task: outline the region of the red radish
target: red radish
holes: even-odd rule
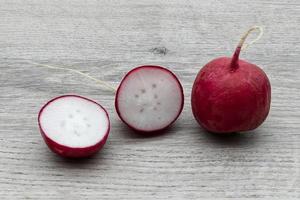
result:
[[[158,66],[140,66],[127,73],[121,82],[116,93],[115,102],[116,111],[123,122],[135,130],[143,132],[152,132],[164,129],[173,123],[179,116],[183,108],[184,98],[183,89],[177,77],[168,69]]]
[[[64,157],[72,157],[76,158],[89,156],[100,150],[105,143],[109,134],[110,126],[109,116],[104,108],[94,101],[77,95],[65,95],[54,98],[44,105],[40,111],[38,117],[38,122],[41,134],[49,148],[54,152]]]
[[[249,33],[257,29],[261,30],[261,35],[263,30],[259,27],[253,27],[244,35],[238,45],[232,58],[228,57],[223,57],[212,60],[201,69],[197,76],[193,86],[191,100],[193,113],[196,119],[201,126],[209,131],[219,133],[223,133],[245,131],[251,130],[256,128],[262,124],[266,118],[269,112],[271,99],[271,87],[267,76],[262,69],[255,65],[246,61],[239,59],[239,55],[245,40]]]

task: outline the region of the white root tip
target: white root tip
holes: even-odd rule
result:
[[[108,83],[99,79],[97,79],[93,77],[78,70],[73,69],[64,67],[53,66],[51,65],[38,63],[30,61],[27,61],[28,63],[52,69],[56,69],[60,70],[69,71],[75,73],[76,73],[89,79],[92,80],[98,84],[103,86],[110,91],[114,93],[116,92],[116,88],[115,88]]]

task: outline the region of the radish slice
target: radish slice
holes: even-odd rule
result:
[[[89,156],[97,152],[105,143],[109,133],[110,127],[109,117],[105,109],[100,105],[94,101],[77,95],[65,95],[54,98],[43,106],[39,113],[38,120],[40,131],[48,147],[54,152],[65,157],[84,157]]]
[[[140,66],[127,73],[120,84],[117,91],[115,102],[115,106],[118,114],[122,121],[130,127],[137,131],[148,132],[158,131],[166,128],[176,120],[180,114],[183,108],[184,97],[183,93],[183,89],[177,77],[168,69],[158,66]]]

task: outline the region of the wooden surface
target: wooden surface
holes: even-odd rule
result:
[[[142,0],[100,1],[68,0],[44,1],[0,0],[0,194],[0,199],[83,199],[87,198],[104,199],[154,199],[261,198],[300,199],[300,193],[300,14],[300,1],[296,0],[240,0],[211,0],[204,1],[158,0],[154,1]],[[262,126],[251,132],[223,137],[207,133],[198,126],[191,113],[190,98],[192,84],[198,70],[210,60],[218,56],[231,55],[241,35],[252,25],[264,25],[265,33],[261,40],[242,53],[242,57],[262,67],[269,76],[272,86],[272,105],[270,115]],[[167,67],[176,73],[184,86],[185,94],[185,105],[183,113],[174,125],[162,135],[154,137],[143,137],[129,130],[119,119],[114,109],[114,95],[102,89],[93,82],[77,75],[39,67],[27,63],[27,60],[55,65],[61,65],[80,70],[107,81],[116,86],[127,71],[141,64],[157,64]],[[37,114],[41,106],[49,99],[67,93],[76,93],[94,99],[102,104],[110,114],[112,127],[108,141],[103,150],[93,158],[77,161],[64,160],[49,151],[42,139],[37,127]]]

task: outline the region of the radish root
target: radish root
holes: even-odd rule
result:
[[[105,88],[114,93],[116,92],[116,88],[115,88],[108,83],[99,79],[97,79],[93,77],[78,70],[73,69],[69,68],[54,66],[51,65],[38,63],[30,61],[27,61],[28,63],[52,69],[56,69],[68,71],[76,73],[89,79],[92,80],[100,85],[104,86]]]
[[[244,34],[241,38],[232,57],[231,66],[232,71],[236,70],[239,66],[238,65],[239,56],[241,51],[244,50],[251,45],[258,41],[262,36],[264,32],[263,33],[263,28],[260,26],[253,26],[245,33]],[[253,40],[248,43],[245,43],[245,41],[248,36],[251,32],[255,31],[258,30],[259,30],[259,35]]]
[[[238,46],[239,48],[240,46],[241,50],[244,50],[259,40],[260,40],[263,35],[264,32],[262,27],[260,26],[254,26],[252,27],[245,33],[244,34],[241,38],[239,44],[238,42]],[[248,36],[251,32],[255,31],[257,30],[259,31],[259,35],[253,40],[248,43],[245,43],[245,41]]]

